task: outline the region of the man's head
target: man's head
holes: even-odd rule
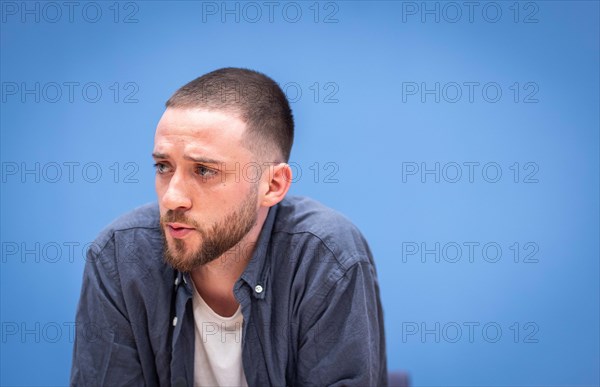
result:
[[[157,167],[156,184],[161,216],[161,227],[165,240],[165,259],[178,270],[189,271],[214,260],[244,242],[253,243],[261,228],[269,208],[282,200],[289,188],[291,177],[290,167],[285,163],[288,159],[293,138],[293,118],[286,98],[275,82],[262,74],[249,70],[228,68],[209,73],[183,86],[167,101],[167,107],[157,127],[153,154]]]

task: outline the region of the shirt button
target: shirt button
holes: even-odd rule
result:
[[[262,293],[263,289],[264,288],[260,285],[256,285],[254,289],[256,293],[260,293],[258,294]]]
[[[177,324],[177,320],[178,320],[176,316],[173,318],[172,326],[173,324],[174,328]]]

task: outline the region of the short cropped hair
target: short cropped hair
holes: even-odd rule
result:
[[[265,161],[274,162],[288,162],[293,142],[294,132],[294,124],[293,115],[287,98],[285,94],[276,82],[264,74],[253,70],[241,68],[222,68],[206,74],[186,84],[176,91],[165,104],[167,108],[203,108],[209,110],[223,111],[237,115],[247,126],[244,135],[245,145],[256,155]]]

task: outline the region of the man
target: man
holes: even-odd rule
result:
[[[85,386],[125,385],[166,386],[239,386],[332,385],[381,386],[387,384],[386,356],[382,312],[374,263],[369,247],[360,232],[344,217],[312,200],[300,197],[286,197],[293,176],[288,162],[293,140],[293,117],[285,95],[274,81],[259,72],[244,69],[228,68],[213,71],[183,86],[169,99],[156,130],[154,149],[158,203],[141,207],[120,218],[101,233],[89,251],[78,309],[71,384]]]

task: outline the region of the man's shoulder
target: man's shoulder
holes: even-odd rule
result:
[[[129,231],[146,230],[151,233],[159,231],[159,213],[158,204],[155,202],[143,205],[119,216],[103,229],[99,234],[96,240],[96,246],[102,248],[103,245],[110,240],[114,238],[115,234]]]
[[[356,263],[356,260],[368,259],[371,254],[367,243],[361,232],[348,218],[337,211],[313,199],[302,196],[287,196],[279,205],[277,217],[273,231],[275,233],[302,234],[311,239],[316,240],[321,243],[345,266]]]
[[[118,231],[135,228],[159,228],[159,211],[157,202],[152,202],[138,207],[128,212],[123,214],[114,220],[108,227],[113,230]]]
[[[282,231],[292,233],[310,232],[319,235],[325,234],[337,231],[344,231],[349,228],[354,229],[356,228],[349,219],[337,211],[311,198],[303,196],[294,196],[290,195],[285,197],[279,205],[277,221],[275,225],[277,231]]]

